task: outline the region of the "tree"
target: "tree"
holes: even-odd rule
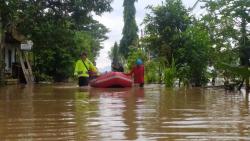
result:
[[[109,58],[110,58],[112,62],[117,63],[119,62],[121,58],[120,59],[119,47],[116,41],[113,47],[112,47],[110,52],[109,53]]]
[[[0,43],[0,85],[3,84],[4,80],[4,65],[3,50],[5,42],[5,33],[7,30],[8,25],[10,25],[9,19],[11,19],[16,20],[13,18],[15,14],[16,16],[15,11],[17,10],[17,6],[15,5],[15,1],[5,1],[1,0],[0,3],[0,35],[1,38]]]
[[[137,27],[135,18],[136,10],[134,4],[136,0],[124,0],[123,4],[124,10],[123,15],[124,21],[124,25],[123,30],[122,32],[123,36],[120,42],[120,52],[123,56],[123,57],[127,58],[129,53],[129,47],[137,42],[138,38],[137,31],[138,33],[138,27]]]
[[[65,78],[71,73],[69,69],[73,67],[73,60],[75,60],[83,49],[77,49],[80,47],[88,51],[89,51],[91,58],[95,58],[99,51],[102,47],[100,42],[108,38],[104,35],[109,31],[105,27],[92,18],[92,12],[98,15],[112,10],[110,4],[113,0],[99,0],[73,1],[69,0],[61,1],[49,1],[45,0],[39,1],[15,0],[6,0],[2,2],[1,0],[0,5],[0,15],[2,26],[2,36],[8,29],[8,25],[14,25],[12,27],[16,29],[34,42],[34,51],[35,57],[37,71],[53,76],[57,81],[59,77]],[[80,46],[77,42],[77,37],[82,38],[87,36],[86,46]],[[43,65],[50,69],[45,72]],[[77,54],[74,50],[80,51]],[[46,64],[39,64],[40,61]],[[5,42],[1,42],[2,47]],[[82,35],[78,34],[80,31]],[[1,41],[4,41],[3,37]],[[49,70],[53,68],[53,71]],[[47,60],[46,62],[42,60]]]
[[[166,2],[162,5],[154,7],[149,7],[149,10],[150,8],[152,14],[147,14],[144,20],[145,28],[145,33],[146,33],[144,41],[147,43],[150,50],[155,56],[163,57],[167,58],[167,66],[170,66],[172,61],[172,57],[174,57],[175,59],[177,49],[183,45],[182,35],[181,33],[185,31],[190,22],[190,19],[187,11],[180,0],[166,0]]]
[[[167,86],[172,86],[175,79],[174,77],[177,77],[186,85],[191,82],[195,86],[200,86],[206,82],[206,71],[208,63],[208,55],[211,46],[208,32],[200,21],[196,19],[191,17],[188,12],[183,5],[181,0],[166,0],[166,2],[159,6],[153,7],[148,7],[152,10],[151,14],[147,14],[144,20],[145,28],[146,35],[143,41],[146,42],[148,48],[152,53],[155,58],[164,58],[165,62],[165,82]]]
[[[4,39],[3,35],[4,35],[2,28],[3,24],[2,26],[2,20],[0,16],[0,85],[3,85],[4,83],[4,79],[3,81],[4,75],[4,70],[3,72],[4,68],[4,64],[3,51],[3,44],[4,40],[2,39]]]
[[[204,0],[206,3],[205,7],[208,12],[208,14],[203,17],[206,23],[207,27],[211,29],[210,34],[212,40],[216,41],[214,45],[216,50],[215,52],[216,56],[223,56],[220,54],[224,54],[229,51],[237,56],[233,59],[229,58],[231,60],[224,60],[220,62],[226,63],[232,65],[240,65],[245,67],[249,67],[250,51],[250,40],[249,42],[250,31],[248,26],[250,21],[249,10],[250,5],[249,1],[243,0],[228,0],[212,1]],[[249,85],[248,82],[249,78],[245,78],[247,82],[247,85]],[[234,53],[238,51],[237,55]]]
[[[184,33],[183,31],[183,36],[182,36],[185,41],[183,47],[179,48],[177,52],[178,52],[179,56],[176,60],[176,64],[178,64],[177,68],[177,72],[181,75],[188,77],[189,78],[180,78],[183,76],[179,76],[179,78],[183,79],[187,79],[195,86],[201,86],[206,83],[207,80],[206,75],[209,58],[209,50],[211,47],[211,42],[209,36],[208,31],[207,31],[203,29],[203,25],[201,25],[199,21],[193,21],[193,24],[188,27]],[[183,71],[185,71],[188,70],[187,74],[183,74]]]

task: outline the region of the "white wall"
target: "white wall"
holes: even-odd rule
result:
[[[7,44],[5,48],[5,56],[4,54],[5,58],[4,59],[6,60],[4,60],[6,67],[5,65],[5,70],[9,72],[11,72],[12,68],[11,70],[11,64],[9,66],[9,53],[8,52],[10,49],[11,53],[11,63],[13,63],[15,62],[15,47],[13,46],[11,46]]]

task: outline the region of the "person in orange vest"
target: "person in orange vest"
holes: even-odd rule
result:
[[[81,55],[80,59],[78,60],[77,61],[75,65],[74,75],[78,77],[78,85],[81,86],[88,86],[90,76],[96,74],[97,74],[97,70],[95,66],[93,64],[87,57],[87,53],[83,52]]]
[[[144,68],[143,61],[141,59],[137,59],[136,62],[136,64],[129,73],[125,74],[128,75],[133,76],[134,80],[135,85],[136,84],[139,84],[140,87],[143,87],[144,85]]]

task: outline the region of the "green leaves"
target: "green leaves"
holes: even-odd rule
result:
[[[225,0],[213,1],[205,0],[206,4],[205,7],[208,12],[202,19],[206,26],[209,31],[210,37],[213,42],[213,49],[210,50],[210,54],[212,65],[214,65],[216,70],[223,73],[223,77],[227,78],[234,77],[234,75],[247,77],[248,75],[246,68],[235,67],[239,65],[246,66],[248,63],[249,56],[246,52],[249,48],[250,43],[249,38],[250,31],[247,25],[249,24],[249,7],[250,5],[249,0]]]
[[[111,59],[112,63],[119,63],[117,62],[121,63],[121,58],[119,50],[119,47],[116,41],[113,47],[112,47],[110,52],[109,53],[109,58]]]
[[[167,0],[163,5],[155,7],[151,7],[152,14],[147,14],[144,20],[145,27],[145,31],[146,35],[144,40],[148,45],[149,49],[154,53],[162,57],[166,57],[169,64],[171,63],[172,56],[176,57],[175,56],[175,53],[177,49],[181,46],[183,42],[181,38],[181,34],[187,27],[190,22],[189,17],[187,11],[182,4],[183,3],[179,0]]]
[[[191,26],[183,33],[183,37],[186,39],[184,43],[184,46],[178,50],[179,56],[177,59],[178,64],[181,66],[180,64],[185,64],[190,67],[190,77],[192,81],[191,82],[195,84],[197,86],[199,86],[203,84],[203,79],[205,76],[208,63],[209,55],[208,55],[211,44],[208,32],[201,27],[203,26],[199,24],[201,23],[193,23],[195,24]]]
[[[233,65],[228,64],[224,63],[220,63],[219,66],[220,67],[225,70],[229,71],[234,74],[237,75],[238,75],[244,78],[249,78],[250,76],[250,69],[249,71],[248,67],[233,66]]]
[[[196,85],[196,86],[200,86],[205,83],[206,71],[211,44],[209,33],[204,26],[202,22],[196,19],[192,19],[189,15],[187,11],[182,4],[181,0],[166,0],[165,4],[155,7],[150,7],[152,14],[148,14],[144,20],[145,28],[147,34],[143,40],[152,54],[157,57],[162,57],[166,59],[165,63],[166,67],[164,70],[165,80],[164,78],[165,83],[168,87],[172,86],[176,77],[178,77],[182,82],[186,84],[190,82]],[[173,67],[173,60],[175,60],[175,67]]]
[[[167,68],[164,69],[164,79],[165,85],[166,87],[170,87],[170,88],[174,86],[176,75],[177,71],[176,73],[176,68],[174,59],[172,59],[171,67]]]
[[[123,19],[124,17],[124,25],[123,30],[122,32],[123,36],[120,42],[120,48],[119,50],[121,55],[127,59],[128,56],[130,51],[129,48],[129,47],[137,44],[138,38],[137,31],[138,33],[138,28],[136,24],[135,18],[136,10],[134,4],[136,0],[124,0],[123,7],[124,5]]]
[[[131,50],[128,57],[127,62],[127,69],[131,70],[134,65],[135,67],[135,63],[138,58],[142,59],[142,60],[145,64],[146,58],[146,54],[143,49],[139,48],[135,48],[135,47],[131,49],[129,50]]]
[[[0,2],[0,14],[3,25],[1,31],[7,31],[9,24],[14,26],[20,33],[31,39],[34,43],[34,55],[35,71],[45,75],[52,76],[54,80],[61,81],[68,78],[73,72],[74,63],[79,56],[80,52],[84,50],[89,53],[89,58],[93,59],[97,56],[99,51],[103,46],[99,43],[108,38],[105,35],[109,30],[97,21],[93,20],[92,14],[100,15],[104,12],[108,12],[112,10],[111,5],[112,0],[65,0],[61,1],[45,0],[36,1],[30,0],[4,0],[4,2]]]

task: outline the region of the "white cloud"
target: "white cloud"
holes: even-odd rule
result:
[[[95,16],[95,19],[106,26],[110,31],[107,35],[109,39],[103,42],[104,46],[104,47],[100,52],[100,54],[96,61],[98,70],[101,70],[110,66],[111,62],[109,58],[108,57],[108,53],[115,42],[119,42],[122,36],[123,20],[123,8],[122,3],[123,5],[123,0],[114,0],[112,4],[113,10],[111,13],[105,13],[101,16]],[[146,13],[148,13],[147,9],[144,9],[149,5],[158,5],[162,3],[162,0],[137,0],[139,1],[135,3],[136,11],[136,19],[139,29],[143,28],[139,25],[141,24]],[[187,7],[192,7],[196,0],[183,0],[183,4]],[[199,5],[196,6],[199,7]]]

